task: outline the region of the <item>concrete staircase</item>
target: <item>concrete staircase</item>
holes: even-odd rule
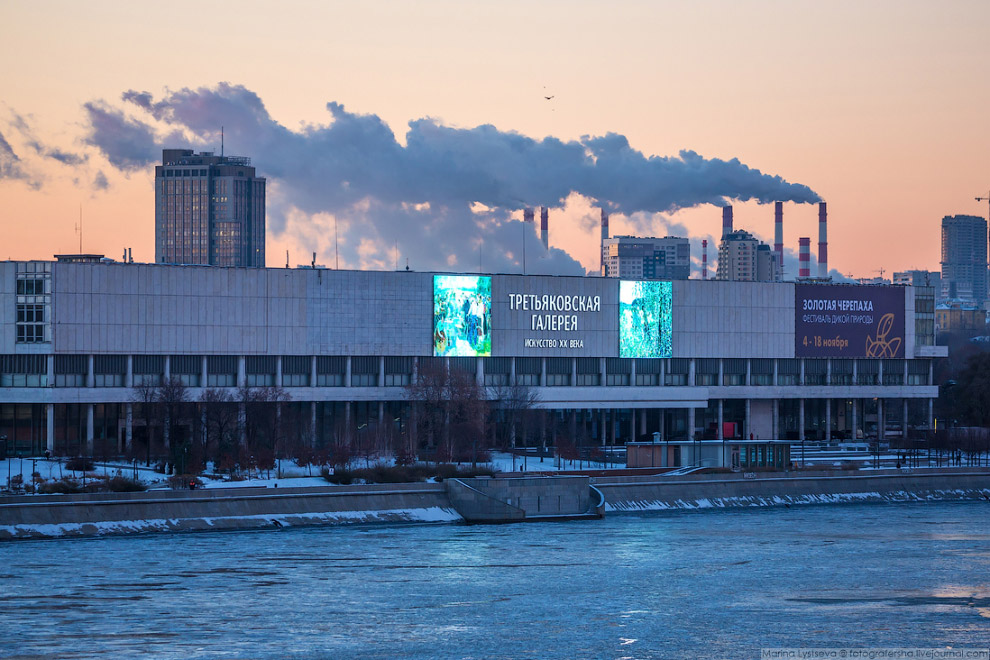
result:
[[[449,501],[456,511],[469,523],[494,523],[584,519],[600,518],[604,516],[604,495],[590,484],[589,476],[556,476],[552,477],[488,478],[450,479],[445,482]]]

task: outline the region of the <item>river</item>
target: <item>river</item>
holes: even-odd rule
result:
[[[315,528],[254,532],[164,534],[86,539],[8,542],[0,545],[0,658],[225,658],[235,659],[439,658],[759,658],[761,647],[990,647],[990,503],[961,503],[839,505],[610,515],[606,520],[493,526],[427,525]]]

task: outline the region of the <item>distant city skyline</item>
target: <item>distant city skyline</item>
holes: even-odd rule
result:
[[[138,261],[154,261],[154,170],[148,159],[163,148],[219,149],[220,126],[226,126],[227,151],[268,160],[268,266],[309,263],[315,250],[319,262],[357,268],[447,268],[466,272],[519,270],[522,207],[549,206],[549,252],[541,249],[538,226],[529,226],[527,272],[599,271],[598,206],[609,206],[613,235],[688,236],[697,277],[703,238],[717,245],[721,204],[733,204],[736,227],[773,244],[773,201],[829,202],[830,268],[858,277],[912,269],[938,270],[940,219],[947,215],[986,215],[990,175],[990,128],[984,118],[990,86],[981,82],[990,50],[982,28],[990,22],[990,6],[980,2],[788,5],[767,2],[690,4],[458,3],[305,6],[289,3],[278,16],[231,16],[231,5],[196,6],[198,20],[190,26],[181,1],[166,15],[138,5],[123,13],[109,5],[35,4],[13,0],[0,7],[0,52],[14,65],[0,70],[0,219],[6,231],[2,258],[27,259],[77,251],[80,204],[84,224],[83,250],[115,256],[128,246]],[[815,204],[784,203],[785,277],[795,277],[799,238],[817,236]],[[164,58],[156,43],[174,43],[178,33],[183,41]],[[352,26],[330,43],[326,25]],[[214,27],[231,20],[237,25],[218,34]]]

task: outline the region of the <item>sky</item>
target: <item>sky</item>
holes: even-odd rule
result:
[[[984,2],[506,2],[299,2],[41,3],[2,0],[0,12],[0,259],[48,259],[55,253],[79,251],[79,211],[83,216],[82,249],[118,258],[128,246],[137,262],[154,260],[154,168],[163,147],[218,151],[222,124],[227,155],[247,155],[268,182],[268,266],[317,262],[331,267],[520,272],[525,237],[527,272],[571,274],[599,269],[598,207],[610,209],[612,234],[689,236],[696,262],[705,237],[714,262],[723,204],[734,206],[735,225],[773,242],[773,200],[784,200],[785,244],[793,254],[802,235],[817,249],[817,200],[829,203],[829,265],[835,276],[866,277],[910,268],[939,269],[939,219],[948,214],[987,215],[990,188],[990,3]],[[539,246],[536,227],[521,225],[523,206],[550,206],[550,252]]]

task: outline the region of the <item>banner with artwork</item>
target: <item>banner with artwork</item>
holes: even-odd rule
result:
[[[491,355],[492,343],[492,333],[491,312],[492,308],[491,277],[462,275],[434,275],[434,323],[433,332],[434,356],[452,356],[487,357]]]
[[[672,356],[672,283],[663,281],[637,281],[621,280],[619,290],[619,329],[620,357],[629,358],[667,358]]]

